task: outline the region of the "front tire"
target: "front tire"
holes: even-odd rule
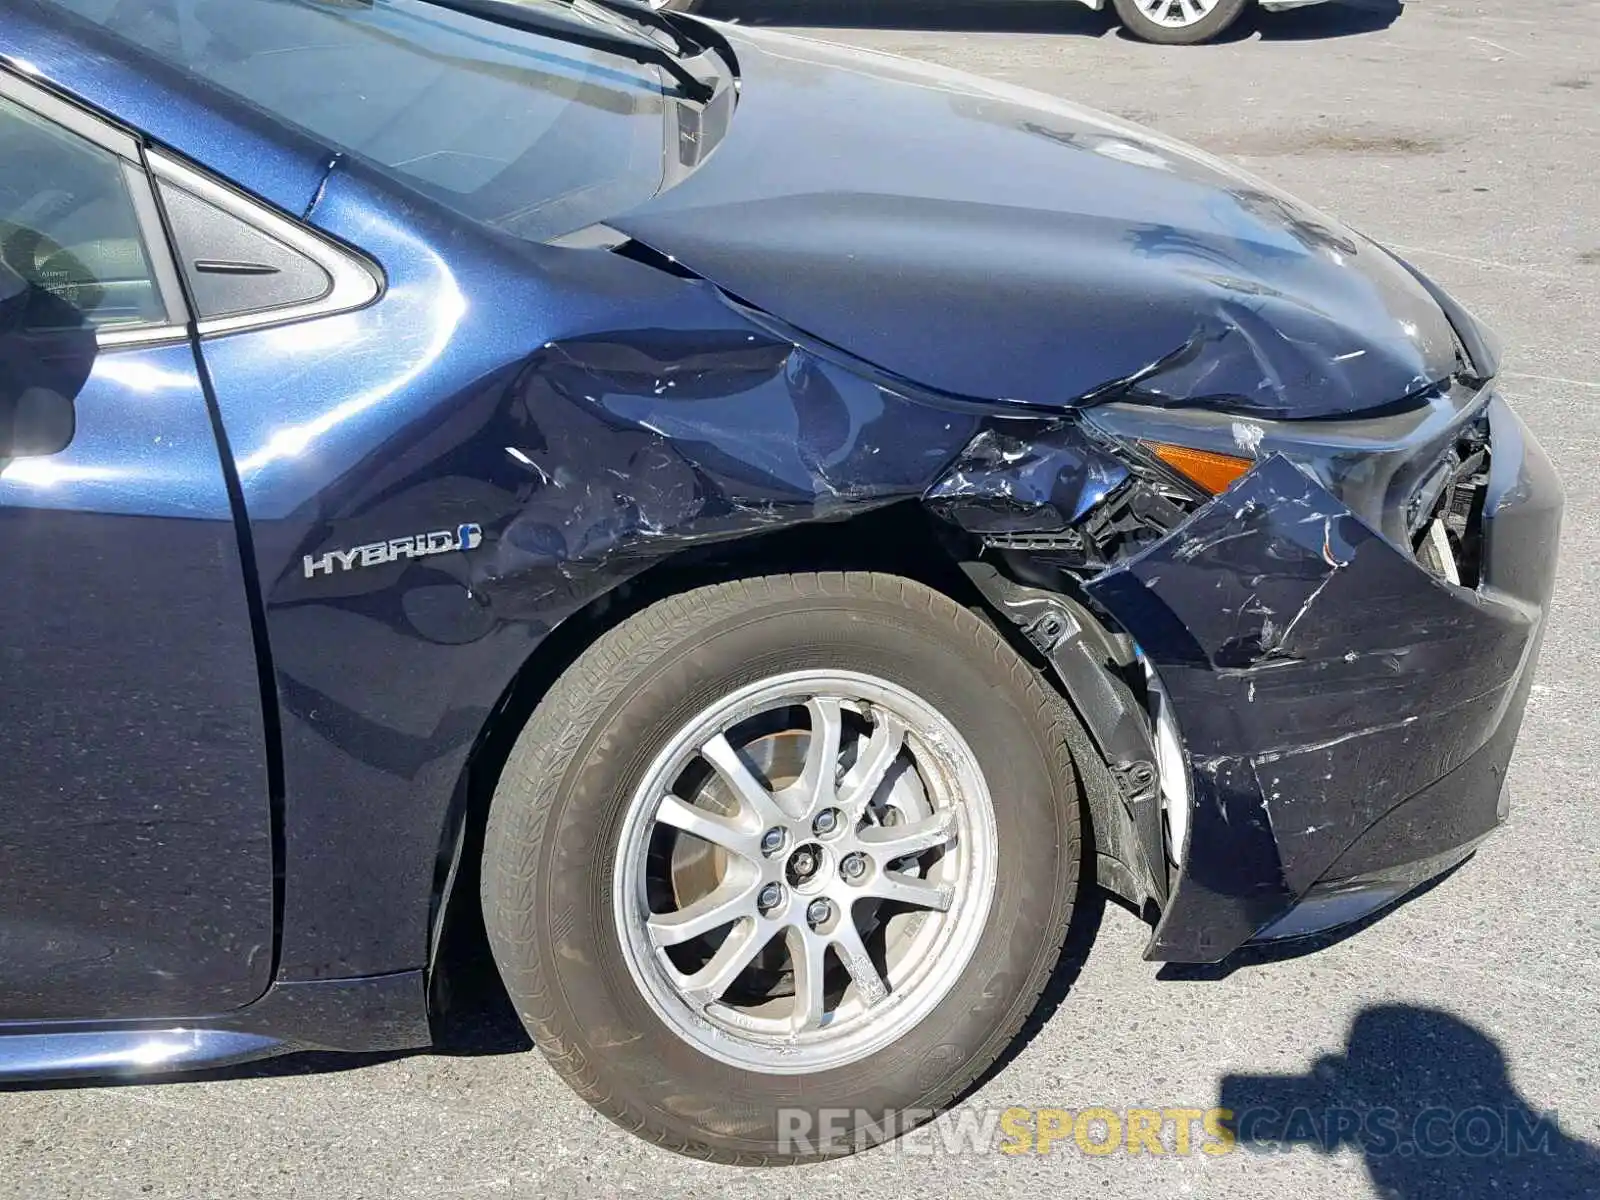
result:
[[[1058,957],[1078,887],[1080,802],[1066,744],[1070,711],[988,624],[941,594],[906,579],[874,574],[777,575],[704,588],[656,603],[600,637],[554,685],[519,736],[493,799],[484,853],[483,910],[495,958],[514,1004],[536,1043],[582,1097],[621,1125],[669,1149],[728,1162],[798,1161],[856,1151],[933,1117],[994,1062],[1028,1016]]]
[[[1216,38],[1237,20],[1247,6],[1248,0],[1114,0],[1114,6],[1125,28],[1141,40],[1161,44],[1196,44]]]

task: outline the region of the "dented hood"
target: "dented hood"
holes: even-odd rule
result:
[[[1455,372],[1456,344],[1444,312],[1407,268],[1362,236],[1230,165],[1128,123],[1051,98],[911,61],[769,33],[723,27],[740,61],[741,94],[727,134],[697,171],[650,202],[607,223],[806,333],[923,386],[971,397],[1047,406],[1134,395],[1150,403],[1220,407],[1266,416],[1325,416],[1389,405]]]

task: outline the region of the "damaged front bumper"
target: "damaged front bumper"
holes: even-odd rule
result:
[[[1476,587],[1448,581],[1358,517],[1306,469],[1273,455],[1161,539],[1082,582],[1083,593],[1134,640],[1176,713],[1189,773],[1186,845],[1172,848],[1170,869],[1154,830],[1155,788],[1124,788],[1129,823],[1140,836],[1120,839],[1123,857],[1135,846],[1145,860],[1129,868],[1162,910],[1147,958],[1212,963],[1250,941],[1298,936],[1365,917],[1463,859],[1506,816],[1506,774],[1529,689],[1554,577],[1563,494],[1547,457],[1510,407],[1496,397],[1487,403],[1491,456],[1478,522]],[[1126,739],[1106,760],[1122,780],[1141,747]],[[1059,671],[1073,668],[1062,647],[1042,645]],[[946,516],[959,517],[945,486]],[[1026,501],[1013,486],[1004,499]]]

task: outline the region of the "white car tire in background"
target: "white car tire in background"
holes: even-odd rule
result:
[[[1163,44],[1193,44],[1207,41],[1219,35],[1234,23],[1243,12],[1250,0],[1112,0],[1125,29],[1142,40]]]
[[[665,598],[601,635],[553,685],[520,734],[494,794],[484,850],[482,904],[494,957],[518,1015],[548,1059],[584,1099],[624,1128],[681,1153],[738,1164],[802,1161],[850,1152],[900,1134],[946,1107],[994,1063],[1024,1024],[1058,961],[1080,882],[1080,797],[1067,745],[1073,712],[988,622],[943,594],[905,578],[873,573],[818,573],[746,578]]]

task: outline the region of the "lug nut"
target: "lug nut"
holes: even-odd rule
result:
[[[759,908],[764,912],[770,911],[778,906],[783,898],[783,888],[776,882],[765,885],[758,894],[757,903]]]
[[[839,826],[839,813],[834,809],[829,808],[818,813],[813,822],[814,831],[820,835],[826,835],[835,831]]]
[[[808,922],[814,927],[822,925],[830,919],[833,911],[831,903],[827,899],[819,898],[812,901],[807,907],[806,914]]]
[[[785,831],[779,827],[768,828],[761,838],[760,846],[763,853],[770,855],[774,854],[782,848],[786,839]]]
[[[840,873],[847,880],[853,882],[859,881],[865,874],[867,869],[867,863],[864,855],[857,853],[851,853],[843,858],[840,863]]]

